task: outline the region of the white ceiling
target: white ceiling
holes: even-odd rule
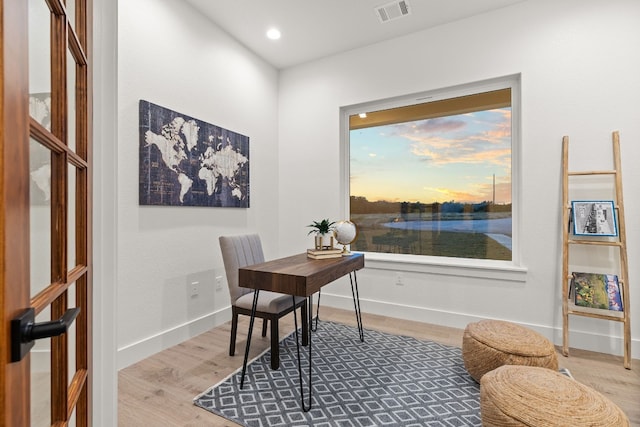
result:
[[[186,0],[234,38],[278,69],[285,68],[315,59],[379,42],[515,4],[526,0],[408,0],[410,14],[401,18],[381,23],[375,11],[375,7],[387,4],[389,0]],[[281,30],[282,38],[277,41],[268,40],[265,35],[268,28],[276,26]]]

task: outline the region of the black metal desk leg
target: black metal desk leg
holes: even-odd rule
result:
[[[318,331],[317,330],[319,318],[320,299],[321,295],[321,290],[319,290],[318,293],[318,299],[316,312],[315,321],[315,327],[313,326],[311,326],[310,330],[314,332]],[[309,296],[310,300],[312,301],[313,297],[314,296]],[[312,306],[308,309],[312,310]]]
[[[256,289],[254,292],[254,295],[250,319],[250,323],[247,337],[247,341],[245,350],[245,354],[243,364],[240,387],[242,389],[243,387],[246,370],[251,340],[253,327],[254,325],[255,315],[259,294],[259,290]]]
[[[356,271],[350,272],[349,275],[354,303],[354,308],[356,316],[359,335],[360,341],[364,343],[364,334],[362,321],[361,317],[361,313],[359,297],[357,280]],[[354,282],[355,284],[355,292],[354,289]],[[352,274],[354,275],[352,279]]]
[[[312,318],[313,318],[311,306],[312,302],[312,296],[309,296],[307,302],[309,306],[307,311],[308,315],[308,337],[309,359],[309,403],[308,408],[305,404],[301,362],[299,337],[298,332],[297,318],[295,306],[295,296],[292,296],[294,307],[294,321],[296,344],[300,387],[301,401],[301,405],[304,412],[308,412],[311,408],[312,404],[312,337],[311,332],[312,326]]]

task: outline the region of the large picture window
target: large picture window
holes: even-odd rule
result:
[[[507,82],[487,90],[486,85],[480,88],[466,87],[463,92],[453,91],[454,95],[439,93],[418,104],[415,96],[409,101],[396,101],[350,108],[348,112],[349,194],[350,219],[358,225],[359,236],[352,249],[370,252],[492,260],[513,261],[513,176],[514,130],[513,85]]]

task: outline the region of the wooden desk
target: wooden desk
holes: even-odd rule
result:
[[[239,282],[242,287],[250,288],[255,290],[244,358],[240,387],[243,387],[259,291],[265,290],[292,295],[292,299],[295,307],[295,297],[306,297],[308,306],[307,312],[309,317],[308,326],[311,329],[313,294],[320,291],[322,287],[345,275],[349,274],[360,339],[364,341],[357,283],[356,271],[364,267],[364,254],[353,254],[337,258],[321,259],[311,259],[304,253],[296,255],[239,268]],[[307,331],[308,335],[309,361],[309,407],[305,407],[304,398],[296,311],[294,307],[294,318],[302,405],[303,411],[308,411],[311,407],[311,363],[312,345],[311,330]]]
[[[258,290],[267,290],[302,297],[307,297],[319,291],[321,287],[339,278],[364,267],[364,254],[354,254],[338,258],[320,259],[311,259],[304,253],[245,267],[239,269],[239,282],[241,286]]]

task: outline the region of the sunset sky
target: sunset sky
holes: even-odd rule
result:
[[[511,203],[511,108],[506,108],[355,130],[350,132],[350,143],[351,167],[350,174],[351,196],[364,196],[370,201],[386,200],[430,203],[451,201],[464,202],[492,201],[493,195],[493,175],[495,174],[496,193],[495,204]]]

